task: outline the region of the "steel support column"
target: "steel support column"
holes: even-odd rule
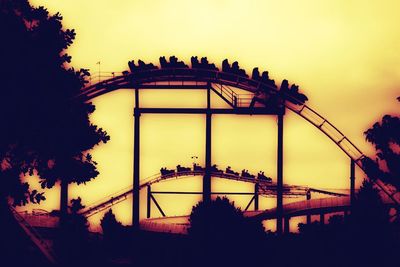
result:
[[[289,217],[285,217],[284,220],[284,233],[286,234],[290,233],[290,219]]]
[[[134,120],[134,153],[133,176],[133,195],[132,218],[132,225],[134,230],[139,230],[139,223],[140,195],[139,197],[140,189],[139,187],[140,183],[140,174],[139,170],[140,156],[140,123],[139,100],[139,90],[137,87],[135,90],[135,97]]]
[[[68,213],[68,182],[62,180],[60,184],[60,225],[62,225],[65,221],[65,219]]]
[[[147,188],[147,216],[145,217],[150,218],[151,216],[151,193],[152,195],[151,189],[151,185],[148,185]]]
[[[325,215],[326,214],[322,213],[320,215],[320,224],[323,225],[325,224]]]
[[[311,200],[311,193],[309,189],[306,193],[306,197],[307,201]],[[311,222],[311,215],[309,214],[307,214],[306,219],[307,224],[310,224]]]
[[[257,211],[258,211],[259,207],[259,184],[257,183],[255,183],[254,188],[254,210]]]
[[[276,229],[278,234],[282,234],[283,226],[282,215],[283,217],[283,120],[284,112],[283,112],[278,115],[278,128],[277,132],[278,132],[277,137],[278,141],[277,146],[277,214]]]
[[[350,201],[351,205],[350,206],[352,207],[354,203],[355,197],[355,164],[354,160],[351,159],[350,168]]]
[[[207,102],[206,123],[206,139],[205,168],[205,174],[203,178],[203,202],[207,202],[211,200],[211,141],[212,143],[211,136],[211,115],[212,117],[211,108],[211,86],[212,85],[208,84],[207,91]]]

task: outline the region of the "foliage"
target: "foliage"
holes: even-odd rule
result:
[[[256,254],[265,235],[261,222],[257,222],[243,216],[241,210],[235,207],[234,203],[230,203],[228,199],[217,197],[216,200],[205,202],[200,202],[193,208],[189,219],[190,225],[188,232],[189,236],[193,243],[193,248],[195,248],[195,253],[200,253],[204,259],[213,259],[214,262],[234,266],[242,264],[250,264],[251,259],[247,257],[243,258],[243,256],[252,253]],[[203,265],[200,260],[198,265]]]
[[[310,224],[299,224],[299,232],[303,242],[308,246],[306,251],[302,251],[302,253],[307,253],[311,251],[323,260],[325,258],[331,258],[336,259],[347,258],[346,266],[389,266],[388,264],[396,254],[400,244],[397,238],[393,226],[389,220],[389,210],[380,197],[378,190],[374,188],[373,183],[365,179],[362,184],[351,209],[351,214],[345,217],[338,215],[331,216],[328,224],[322,225],[318,222],[314,222]],[[343,262],[339,259],[338,262],[331,262],[335,266],[343,266]]]
[[[211,238],[217,241],[226,241],[227,237],[235,238],[242,234],[247,235],[250,227],[251,221],[246,219],[240,209],[235,207],[233,201],[231,204],[228,198],[223,198],[217,197],[216,200],[208,202],[200,202],[195,206],[193,208],[189,219],[190,223],[190,227],[187,232],[192,236],[207,239]],[[264,230],[260,224],[258,230],[263,232]]]
[[[101,225],[103,233],[103,239],[104,243],[105,251],[108,255],[113,256],[127,252],[132,238],[132,235],[128,227],[123,226],[116,218],[114,214],[111,209],[107,212],[106,212],[101,220]]]
[[[108,212],[106,212],[101,220],[101,224],[100,222],[103,232],[103,233],[105,236],[109,236],[108,235],[116,232],[116,229],[118,229],[122,227],[122,224],[116,220],[116,218],[111,208]]]
[[[88,151],[96,145],[109,140],[109,136],[100,128],[90,123],[89,116],[96,108],[91,104],[73,99],[85,84],[85,78],[90,74],[84,69],[76,70],[68,65],[72,59],[65,51],[72,43],[75,37],[75,30],[63,29],[61,14],[50,15],[44,7],[34,8],[25,0],[5,0],[0,2],[0,34],[2,38],[0,45],[0,78],[2,82],[0,86],[0,112],[4,127],[0,134],[0,178],[2,182],[0,197],[12,197],[15,204],[25,204],[29,201],[38,202],[45,198],[40,192],[29,190],[29,184],[23,181],[23,176],[36,174],[40,176],[42,188],[51,188],[58,180],[63,179],[70,183],[84,183],[98,176],[96,165]]]
[[[70,262],[74,262],[83,261],[88,258],[90,253],[88,252],[89,242],[89,232],[88,230],[89,224],[86,217],[80,214],[79,211],[85,208],[81,201],[80,196],[76,199],[71,199],[70,213],[67,214],[65,219],[62,222],[63,225],[57,229],[58,235],[55,241],[55,248],[59,257],[61,262],[65,263]]]
[[[366,140],[374,145],[377,152],[377,157],[376,162],[369,159],[364,160],[368,170],[368,175],[374,179],[379,178],[384,182],[392,184],[398,189],[400,189],[400,118],[396,116],[384,115],[381,122],[377,122],[365,132]]]
[[[353,204],[351,218],[356,228],[360,231],[368,231],[371,229],[375,229],[375,231],[386,230],[389,226],[389,210],[381,198],[378,190],[374,188],[373,183],[365,179],[359,191],[356,196],[355,203]]]

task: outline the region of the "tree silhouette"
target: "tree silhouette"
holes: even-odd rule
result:
[[[106,212],[101,220],[101,225],[104,236],[109,236],[117,232],[119,230],[116,230],[122,228],[122,224],[118,221],[117,220],[111,208],[108,212]]]
[[[359,230],[363,231],[367,231],[372,228],[377,232],[387,229],[389,225],[389,210],[380,197],[379,192],[375,187],[374,189],[373,183],[365,179],[359,191],[356,196],[355,202],[353,205],[351,217],[354,222]]]
[[[2,82],[0,86],[0,112],[4,127],[0,134],[0,159],[1,165],[0,178],[2,183],[0,194],[2,201],[7,197],[11,197],[16,205],[44,200],[42,193],[29,189],[29,184],[21,179],[25,174],[39,175],[42,188],[51,188],[60,179],[68,183],[85,183],[98,175],[95,162],[88,151],[97,144],[109,141],[109,136],[100,128],[90,123],[89,116],[96,108],[91,104],[82,102],[74,98],[85,84],[85,79],[89,74],[87,70],[82,69],[77,71],[69,66],[71,58],[65,51],[72,43],[75,37],[74,30],[62,29],[62,18],[60,14],[50,15],[44,7],[34,8],[25,0],[5,0],[0,3],[0,34],[2,38],[0,45],[0,78]]]
[[[244,217],[240,209],[236,208],[226,197],[222,198],[218,197],[214,200],[209,202],[200,202],[193,208],[189,219],[190,225],[188,232],[189,236],[193,243],[193,247],[195,251],[197,262],[200,266],[212,260],[214,264],[219,263],[228,266],[234,266],[246,264],[251,264],[254,258],[242,256],[256,253],[265,234],[262,224],[260,222],[256,222]]]
[[[377,158],[375,162],[367,158],[365,162],[368,168],[367,170],[372,174],[372,178],[380,178],[385,182],[393,185],[399,190],[400,188],[400,118],[395,116],[384,115],[381,122],[377,122],[365,132],[366,140],[374,145],[377,152]],[[399,102],[400,98],[398,98]]]
[[[27,175],[39,175],[42,188],[52,188],[60,179],[67,183],[85,183],[98,175],[95,162],[88,151],[96,145],[109,139],[105,131],[90,123],[89,116],[96,108],[91,104],[82,102],[74,98],[85,84],[85,79],[89,74],[87,70],[75,70],[69,66],[71,58],[65,51],[72,43],[75,37],[74,30],[62,29],[61,14],[50,15],[44,7],[33,8],[27,0],[2,0],[0,4],[0,81],[0,112],[2,120],[0,135],[0,218],[12,220],[8,206],[9,199],[15,205],[23,205],[29,202],[37,203],[44,199],[43,193],[30,189]],[[15,234],[11,227],[0,231],[2,247],[8,247],[10,242],[19,242],[14,239]]]
[[[314,222],[310,224],[299,224],[300,236],[304,244],[300,249],[303,256],[307,257],[309,252],[317,256],[321,261],[330,257],[332,266],[390,266],[390,263],[398,252],[399,244],[397,235],[389,220],[389,209],[381,199],[378,191],[370,180],[364,180],[362,185],[358,191],[349,216],[344,217],[340,215],[335,215],[330,218],[328,224],[322,225],[318,222]],[[346,259],[345,263],[342,259]]]
[[[122,253],[127,250],[131,237],[130,233],[126,227],[122,225],[119,221],[117,221],[115,216],[111,209],[107,212],[106,212],[101,220],[101,225],[103,233],[103,239],[104,243],[105,251],[108,254],[112,257]]]
[[[81,201],[80,197],[70,200],[71,205],[69,206],[70,211],[66,217],[64,222],[63,227],[58,229],[58,234],[54,245],[57,253],[59,257],[59,261],[64,264],[67,263],[74,263],[78,262],[81,263],[85,261],[90,257],[89,244],[89,232],[88,230],[89,224],[86,217],[80,214],[79,215],[79,211],[85,208]]]
[[[396,256],[399,243],[395,237],[396,233],[393,231],[393,227],[390,223],[389,218],[389,208],[383,202],[377,189],[373,185],[372,181],[364,180],[356,196],[355,202],[353,205],[347,228],[347,235],[351,238],[346,242],[349,249],[355,248],[352,254],[356,262],[365,266],[389,266],[392,260],[392,256]],[[373,249],[374,253],[365,253]],[[384,259],[381,255],[385,255]]]

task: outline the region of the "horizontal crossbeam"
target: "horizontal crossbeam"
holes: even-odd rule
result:
[[[142,85],[132,85],[131,87],[135,89],[141,89],[139,90],[146,89],[190,89],[207,89],[207,85],[186,85],[188,84],[182,85],[177,84],[175,85],[159,85],[161,84],[154,85],[148,84],[150,85],[146,85],[140,84]],[[127,87],[126,85],[125,87]]]
[[[152,191],[152,194],[180,194],[184,195],[191,194],[195,195],[196,194],[203,194],[203,192],[192,192],[174,191]],[[211,194],[218,195],[254,195],[254,193],[252,192],[211,192]]]
[[[138,108],[136,112],[142,113],[165,114],[207,114],[210,110],[211,114],[227,114],[250,115],[277,115],[283,111],[261,108],[238,108],[234,109],[218,108],[211,108],[208,112],[208,109],[204,108]]]

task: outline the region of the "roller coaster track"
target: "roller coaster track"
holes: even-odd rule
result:
[[[131,185],[103,198],[96,202],[91,204],[80,213],[88,218],[89,217],[127,199],[133,192],[133,186]],[[237,175],[218,172],[211,172],[212,177],[216,177],[226,179],[259,184],[259,194],[266,196],[276,194],[276,184],[263,180],[245,177]],[[204,171],[184,171],[180,172],[176,172],[166,175],[156,174],[141,181],[140,188],[141,189],[153,184],[163,181],[169,180],[186,178],[196,176],[204,176]],[[307,194],[307,192],[312,192],[335,196],[346,196],[346,194],[311,188],[302,186],[284,185],[284,195],[289,196],[302,196]]]
[[[49,245],[47,243],[40,235],[36,230],[36,229],[29,224],[12,206],[9,206],[16,220],[20,226],[22,228],[32,241],[51,264],[56,264],[55,256],[53,251]]]
[[[400,206],[400,197],[397,190],[393,186],[386,184],[376,177],[371,178],[367,171],[363,160],[368,158],[344,134],[325,118],[317,112],[300,101],[293,96],[285,93],[282,93],[276,88],[259,81],[251,79],[231,73],[214,70],[195,68],[164,68],[158,69],[136,71],[132,73],[126,72],[121,75],[115,76],[115,72],[110,78],[84,88],[77,98],[87,101],[96,97],[121,88],[156,88],[162,86],[166,88],[172,88],[204,86],[211,84],[213,90],[233,108],[239,110],[242,108],[248,108],[249,101],[248,95],[244,96],[235,93],[230,87],[242,89],[254,94],[262,89],[265,98],[270,98],[276,96],[283,97],[285,106],[290,110],[297,114],[316,127],[329,138],[347,155],[364,171],[372,182],[398,206]]]
[[[284,204],[283,207],[283,216],[289,218],[298,216],[315,215],[325,214],[338,212],[349,211],[351,206],[351,201],[349,196],[343,196],[341,197],[332,197],[298,201]],[[189,216],[177,216],[173,217],[165,217],[146,219],[141,220],[141,229],[146,231],[161,232],[177,234],[187,234],[187,230],[189,226]],[[261,211],[243,211],[244,216],[252,218],[260,221],[277,219],[276,218],[277,213],[275,208]],[[383,202],[389,207],[393,207],[394,203],[388,196],[383,198]],[[167,222],[172,220],[176,222]]]

